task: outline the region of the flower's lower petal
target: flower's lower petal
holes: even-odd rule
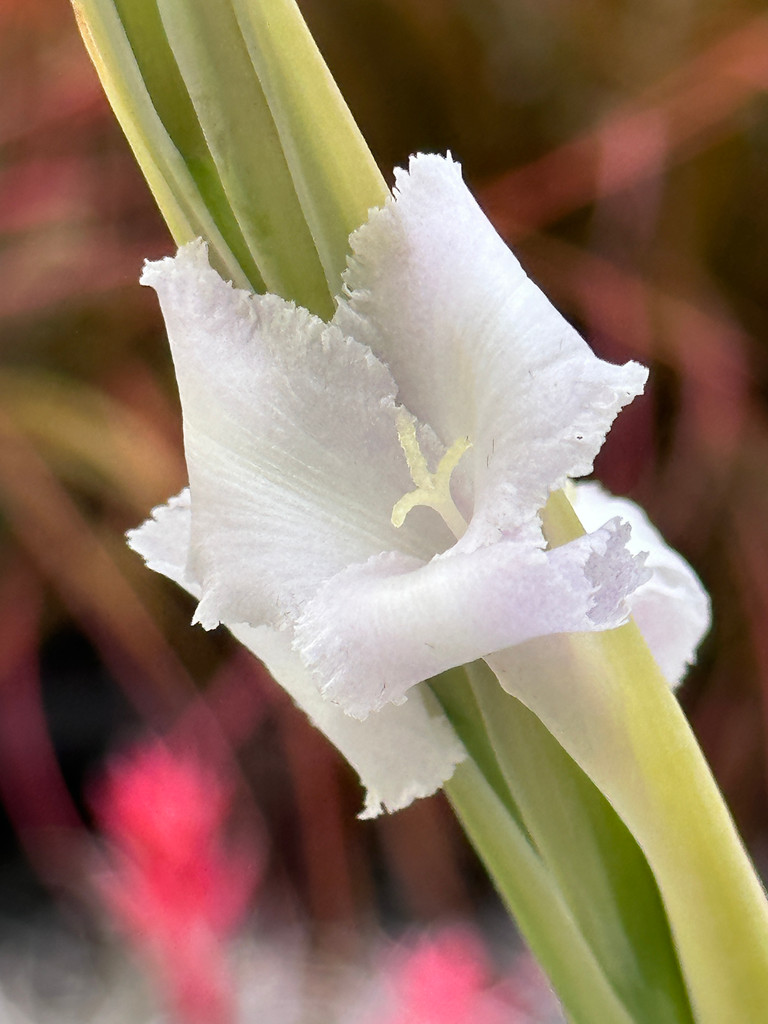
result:
[[[290,631],[281,632],[265,626],[256,628],[238,625],[230,627],[232,634],[266,664],[271,674],[357,771],[367,792],[362,817],[374,817],[383,810],[393,811],[403,808],[416,799],[433,794],[451,776],[456,765],[466,757],[466,751],[426,687],[416,687],[405,705],[384,707],[364,722],[351,718],[338,706],[322,697],[315,682],[292,647]],[[128,535],[131,547],[144,557],[148,566],[176,581],[195,596],[199,596],[199,587],[186,571],[191,526],[189,492],[187,488],[165,505],[153,510],[153,517]]]
[[[585,528],[589,530],[610,517],[619,516],[630,524],[632,532],[627,547],[634,552],[647,551],[646,567],[652,572],[651,578],[632,594],[628,602],[631,613],[664,675],[673,687],[679,684],[689,666],[695,662],[697,648],[711,626],[711,608],[709,598],[695,572],[681,556],[666,544],[643,510],[633,502],[609,494],[596,482],[573,485],[568,494]]]
[[[461,547],[482,546],[533,521],[549,495],[569,477],[586,475],[618,411],[642,391],[647,372],[635,363],[617,366],[601,361],[533,283],[491,225],[462,181],[459,164],[432,154],[411,158],[409,171],[397,171],[394,197],[351,237],[353,254],[345,279],[347,301],[341,301],[334,320],[344,332],[366,344],[391,368],[402,401],[421,421],[429,423],[446,446],[467,435],[475,445],[456,471],[456,486],[474,494],[473,518]]]
[[[202,597],[196,619],[208,628],[219,622],[243,621],[255,625],[289,618],[318,584],[347,565],[393,547],[427,559],[453,539],[436,515],[410,520],[398,531],[390,522],[392,507],[413,484],[398,440],[394,399],[396,389],[389,370],[365,348],[301,309],[273,295],[255,296],[232,288],[209,265],[202,241],[183,246],[175,257],[146,265],[142,280],[157,290],[167,327],[179,384],[192,506],[190,572],[201,584]]]
[[[373,713],[364,722],[351,717],[338,706],[321,695],[315,681],[297,653],[292,649],[290,633],[263,627],[232,626],[232,634],[262,660],[272,675],[315,724],[338,749],[357,772],[367,792],[362,817],[371,818],[386,810],[391,812],[404,808],[414,800],[435,793],[453,773],[455,768],[466,756],[466,751],[426,686],[415,688],[407,702],[399,706],[388,705]]]
[[[615,627],[629,615],[623,599],[647,578],[642,557],[632,557],[624,547],[630,530],[617,519],[593,533],[547,552],[507,540],[469,554],[451,552],[423,566],[401,555],[387,554],[346,570],[320,588],[296,624],[295,647],[322,687],[323,694],[338,702],[349,714],[361,718],[386,704],[402,700],[412,685],[448,669],[538,636]]]

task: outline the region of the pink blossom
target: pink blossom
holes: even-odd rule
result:
[[[421,938],[410,948],[397,950],[390,967],[388,981],[394,999],[385,1015],[372,1017],[372,1024],[542,1024],[560,1019],[554,999],[539,974],[534,977],[523,965],[528,959],[519,956],[512,972],[500,979],[480,935],[469,926],[444,928],[434,936]]]
[[[113,761],[94,801],[97,819],[109,843],[109,869],[100,880],[100,892],[117,925],[147,959],[179,1024],[226,1024],[234,1019],[234,996],[227,966],[226,941],[241,921],[256,881],[260,857],[254,846],[233,850],[222,836],[234,794],[233,781],[191,752],[179,753],[157,740]]]

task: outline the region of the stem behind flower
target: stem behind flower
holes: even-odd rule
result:
[[[514,915],[533,951],[548,974],[573,1024],[632,1024],[633,1019],[611,986],[537,854],[502,802],[472,761],[461,764],[445,789],[460,821],[482,858],[510,910]]]

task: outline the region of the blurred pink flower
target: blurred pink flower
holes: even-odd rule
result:
[[[234,995],[227,965],[226,942],[242,919],[259,874],[261,853],[254,841],[234,851],[225,841],[223,832],[231,807],[235,784],[220,770],[215,770],[194,753],[178,753],[158,740],[113,761],[94,801],[97,819],[109,843],[109,869],[99,880],[100,893],[118,926],[150,962],[178,1024],[227,1024],[235,1018]]]
[[[385,1015],[372,1018],[372,1024],[542,1024],[561,1020],[555,1001],[540,974],[532,978],[526,968],[527,958],[518,956],[512,973],[500,980],[480,935],[467,925],[444,929],[435,936],[421,938],[412,948],[398,950],[391,965],[388,982],[393,996],[392,1004]]]

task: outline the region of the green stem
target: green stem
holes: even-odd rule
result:
[[[233,0],[234,8],[250,57],[272,114],[291,176],[323,267],[330,295],[338,294],[346,261],[349,235],[368,219],[369,208],[382,205],[390,192],[350,112],[313,39],[294,0]]]
[[[216,184],[215,168],[198,129],[194,132],[194,121],[187,116],[188,96],[178,89],[180,78],[163,32],[154,32],[151,20],[140,16],[139,0],[131,3],[130,37],[113,0],[71,0],[81,34],[109,100],[177,245],[201,236],[209,241],[212,260],[217,269],[240,287],[259,286],[258,272],[247,264],[242,236],[224,207],[220,186]],[[173,121],[171,135],[159,112]]]
[[[655,879],[639,846],[606,799],[526,706],[503,691],[494,675],[482,661],[466,668],[495,755],[529,834],[605,974],[636,1020],[659,1024],[693,1024],[692,1011]]]
[[[332,312],[331,300],[320,261],[290,174],[274,120],[249,55],[231,4],[180,0],[157,0],[163,26],[217,170],[221,184],[267,290],[279,294],[324,316]]]
[[[606,979],[548,873],[523,832],[516,824],[505,806],[471,760],[467,760],[458,769],[445,788],[456,813],[508,907],[515,917],[533,952],[550,977],[566,1010],[574,1024],[633,1024],[632,1019]]]

